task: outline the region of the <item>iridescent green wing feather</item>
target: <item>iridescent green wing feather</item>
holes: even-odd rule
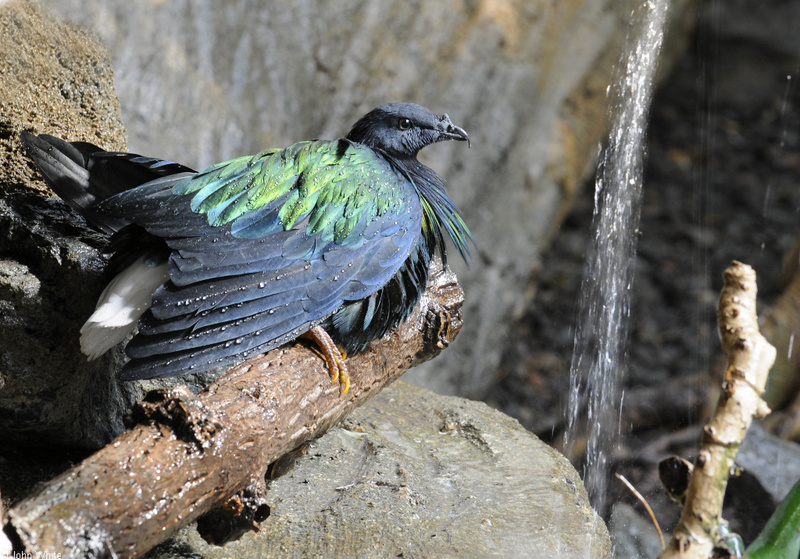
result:
[[[334,142],[315,141],[298,143],[282,150],[270,150],[215,166],[174,186],[173,193],[182,196],[191,195],[191,210],[207,216],[209,226],[222,227],[230,223],[233,235],[240,238],[255,238],[273,234],[278,226],[287,231],[307,218],[305,233],[310,236],[319,236],[324,243],[350,244],[359,242],[357,224],[398,209],[405,201],[407,187],[388,163],[366,147],[344,141]],[[276,219],[266,219],[276,211]]]

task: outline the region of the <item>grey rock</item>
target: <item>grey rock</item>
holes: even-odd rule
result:
[[[133,402],[141,398],[145,391],[159,386],[188,382],[196,391],[207,379],[190,378],[118,384],[113,373],[123,359],[120,348],[94,362],[87,362],[78,345],[80,327],[92,311],[105,282],[101,274],[107,258],[101,253],[108,240],[95,232],[60,200],[43,196],[47,192],[43,182],[34,179],[34,167],[23,154],[18,136],[22,129],[54,133],[77,140],[93,141],[115,149],[125,149],[126,137],[113,84],[113,73],[106,49],[73,26],[55,21],[29,2],[14,0],[0,5],[0,441],[99,447],[123,431],[122,417]]]
[[[74,219],[62,203],[36,195],[16,193],[0,199],[0,237],[5,245],[0,262],[0,335],[3,342],[0,364],[0,429],[3,439],[29,440],[37,435],[43,439],[49,438],[73,445],[86,436],[88,445],[102,444],[110,439],[108,433],[88,433],[78,416],[86,407],[82,402],[88,394],[98,395],[100,390],[86,391],[87,383],[95,384],[107,375],[107,364],[102,361],[91,364],[79,353],[77,341],[82,317],[94,308],[94,297],[101,288],[99,280],[104,259],[85,242],[98,242],[89,231],[83,231],[83,243],[77,235]],[[102,430],[114,429],[115,420],[98,427]],[[121,420],[116,417],[117,427],[121,429]]]
[[[698,17],[700,28],[713,35],[719,51],[726,54],[719,57],[713,70],[713,83],[718,96],[717,102],[721,108],[732,106],[751,114],[758,114],[777,110],[784,111],[797,73],[797,39],[796,30],[800,24],[800,4],[793,2],[773,2],[752,4],[744,0],[732,0],[719,6],[719,11],[706,4]],[[773,107],[772,91],[785,89],[784,107]]]
[[[438,395],[400,381],[354,412],[343,424],[312,443],[290,472],[270,483],[268,497],[270,516],[260,524],[260,529],[222,547],[208,546],[191,525],[148,554],[148,558],[339,557],[474,557],[597,558],[610,557],[610,541],[604,525],[590,506],[578,474],[565,458],[520,426],[518,422],[480,403]]]
[[[800,25],[800,5],[793,2],[776,2],[752,4],[744,0],[731,0],[719,6],[719,11],[714,11],[709,5],[701,16],[705,23],[717,26],[720,40],[731,43],[738,42],[749,43],[768,53],[784,58],[797,59],[797,39],[795,31]]]
[[[35,170],[21,153],[19,131],[24,129],[65,133],[68,129],[74,138],[106,143],[113,148],[125,147],[125,134],[113,85],[113,73],[107,53],[97,42],[71,26],[48,19],[28,2],[16,0],[0,4],[0,432],[3,440],[47,441],[94,446],[107,441],[121,426],[120,409],[112,409],[98,422],[91,417],[95,400],[114,400],[113,391],[87,389],[108,384],[108,363],[88,364],[76,349],[80,323],[91,312],[101,287],[99,276],[104,262],[97,248],[104,243],[59,201],[43,197],[45,185],[32,179]]]
[[[613,504],[608,528],[613,546],[614,557],[621,559],[651,559],[659,556],[662,552],[660,540],[656,529],[650,519],[637,513],[634,508],[623,502]]]
[[[772,434],[758,422],[753,422],[738,452],[735,460],[736,464],[755,477],[761,485],[772,497],[776,503],[782,501],[797,481],[800,470],[800,446],[796,443],[782,439]]]
[[[105,283],[102,271],[107,261],[100,248],[107,244],[103,236],[93,231],[61,201],[32,193],[15,192],[0,198],[0,354],[0,440],[97,448],[109,442],[123,431],[123,416],[147,391],[158,387],[185,384],[197,392],[209,382],[210,374],[160,380],[118,382],[113,372],[120,367],[124,359],[121,346],[92,363],[79,351],[79,328],[94,309],[96,300]]]
[[[531,278],[539,264],[539,258],[592,167],[607,124],[606,91],[627,34],[634,0],[465,2],[314,0],[295,2],[240,0],[225,2],[130,2],[126,0],[47,0],[43,2],[63,16],[93,29],[111,49],[117,74],[116,80],[133,150],[200,167],[238,155],[314,137],[337,137],[372,106],[388,101],[411,100],[448,114],[469,131],[473,147],[438,145],[423,152],[424,161],[446,178],[479,243],[471,270],[452,262],[466,293],[465,326],[456,343],[434,363],[417,368],[406,377],[437,391],[479,397],[493,384],[509,327],[529,302]],[[682,48],[684,34],[693,13],[691,0],[674,0],[663,66]]]

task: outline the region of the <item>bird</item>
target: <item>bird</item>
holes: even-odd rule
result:
[[[361,352],[408,317],[426,287],[430,261],[437,252],[447,263],[447,238],[467,263],[474,237],[440,177],[416,158],[420,150],[431,144],[450,140],[470,142],[468,134],[445,114],[441,116],[415,103],[381,104],[359,119],[345,136],[335,140],[310,140],[219,163],[199,172],[176,162],[124,152],[108,152],[89,142],[69,142],[53,136],[22,131],[21,143],[51,189],[96,229],[109,235],[107,274],[111,278],[98,300],[96,309],[81,329],[80,347],[90,360],[97,358],[136,332],[124,349],[129,359],[116,375],[121,380],[164,378],[230,366],[303,336],[318,342],[332,377],[347,392],[351,383],[345,359]]]

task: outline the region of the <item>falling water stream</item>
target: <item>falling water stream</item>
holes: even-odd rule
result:
[[[609,107],[612,126],[607,144],[601,156],[597,172],[591,245],[582,283],[570,375],[570,391],[567,424],[566,447],[568,456],[576,441],[584,436],[587,440],[584,481],[593,506],[602,513],[605,505],[608,457],[619,437],[619,419],[623,397],[621,386],[627,372],[627,356],[630,310],[640,210],[647,119],[653,90],[653,82],[663,38],[664,25],[669,8],[669,0],[652,0],[638,5],[632,13],[630,30],[614,83],[608,90]],[[588,433],[577,433],[579,417],[587,417]]]

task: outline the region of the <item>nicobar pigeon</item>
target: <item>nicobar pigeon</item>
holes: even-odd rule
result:
[[[437,174],[416,159],[420,149],[445,140],[469,141],[466,131],[416,103],[383,104],[359,119],[344,139],[306,141],[221,163],[199,172],[169,161],[125,153],[106,152],[91,143],[65,141],[51,136],[22,133],[22,143],[52,189],[94,227],[111,235],[108,285],[99,299],[96,310],[81,329],[81,351],[94,360],[139,328],[125,349],[130,359],[118,374],[124,380],[174,376],[228,366],[307,334],[318,342],[325,356],[333,381],[349,387],[345,355],[358,353],[406,319],[426,287],[430,258],[438,250],[446,263],[446,236],[466,261],[472,235]]]

